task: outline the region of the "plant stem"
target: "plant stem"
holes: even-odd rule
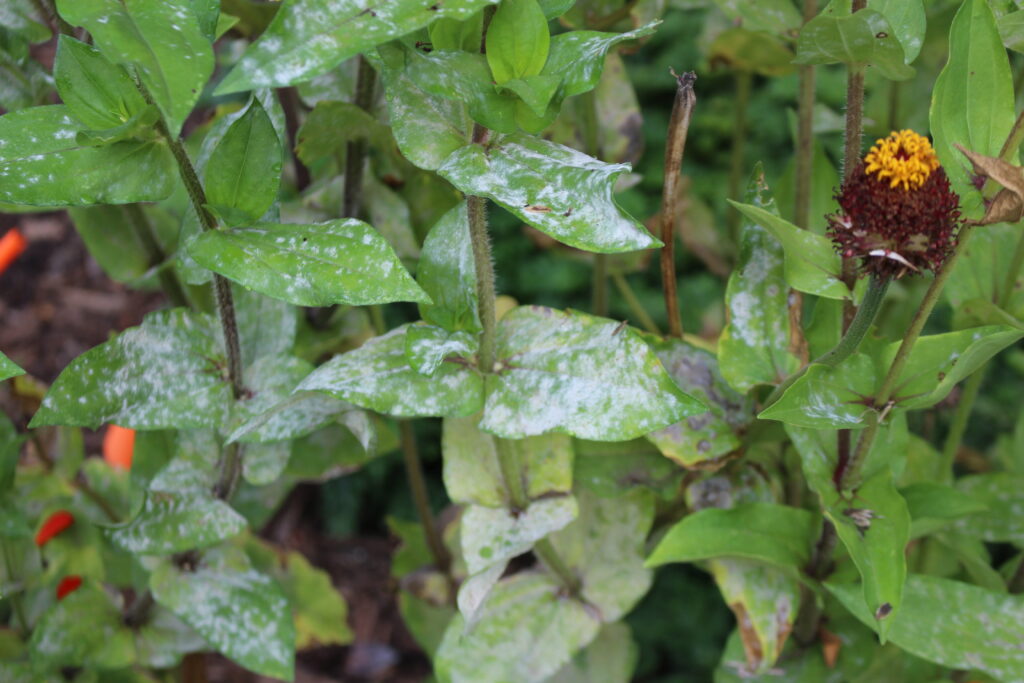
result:
[[[543,538],[535,543],[533,552],[553,573],[557,575],[571,595],[578,595],[582,587],[579,577],[565,564],[548,538]]]
[[[430,551],[433,556],[436,567],[446,574],[450,566],[451,558],[439,532],[430,505],[426,482],[419,455],[412,423],[407,420],[399,420],[399,427],[402,453],[412,496]]]
[[[363,175],[367,150],[367,141],[363,136],[347,143],[344,180],[344,194],[342,212],[342,216],[357,218],[361,208],[362,198]],[[366,57],[361,54],[358,58],[358,71],[354,104],[364,111],[369,111],[373,103],[376,80],[376,74]]]
[[[1017,594],[1024,593],[1024,559],[1022,559],[1018,565],[1016,570],[1008,582],[1008,591],[1012,594]]]
[[[678,301],[675,261],[675,225],[676,221],[679,177],[691,118],[696,101],[693,85],[697,77],[692,71],[678,75],[672,72],[678,83],[672,111],[666,144],[661,216],[661,239],[664,244],[660,256],[663,291],[669,323],[669,335],[682,339],[683,331]]]
[[[795,178],[794,223],[802,229],[809,229],[810,196],[811,192],[813,160],[813,113],[815,98],[815,67],[812,65],[800,66],[799,75],[798,121]],[[817,0],[804,0],[804,19],[805,23],[817,13]]]
[[[287,134],[289,139],[290,148],[294,150],[297,146],[297,133],[300,127],[299,116],[300,102],[296,87],[290,86],[277,89],[285,117]],[[292,161],[294,165],[296,188],[300,193],[310,185],[311,180],[309,170],[297,155],[292,155]]]
[[[736,75],[735,114],[732,138],[728,196],[737,201],[743,199],[740,195],[744,169],[746,140],[747,136],[747,112],[752,86],[752,73],[748,71],[738,71]],[[727,215],[727,224],[728,234],[734,243],[738,243],[739,213],[732,209]]]
[[[639,322],[647,332],[660,336],[661,332],[655,321],[647,312],[629,284],[628,280],[620,273],[616,272],[611,275],[614,284]]]
[[[157,274],[161,287],[173,307],[186,307],[190,305],[182,285],[174,269],[166,263],[168,256],[160,243],[154,227],[152,223],[139,204],[126,204],[123,208],[135,229],[136,234],[147,253],[150,266],[157,269]]]
[[[0,538],[0,550],[4,557],[7,580],[11,582],[16,581],[16,575],[13,565],[12,547],[10,541],[5,538]],[[7,597],[11,602],[12,606],[21,628],[22,632],[26,634],[30,632],[24,610],[21,600],[21,596],[15,592],[11,592]]]
[[[150,611],[155,604],[155,601],[151,591],[147,589],[136,597],[123,616],[123,621],[125,625],[131,628],[137,628],[145,623]]]
[[[960,232],[958,244],[953,252],[940,268],[928,289],[902,341],[882,383],[874,398],[875,410],[869,413],[867,426],[863,431],[849,465],[840,481],[840,491],[859,483],[860,471],[875,439],[880,425],[879,410],[883,410],[891,399],[898,380],[909,358],[911,352],[927,320],[940,298],[941,292],[964,248],[971,233],[971,225],[965,225]]]
[[[525,489],[522,477],[522,464],[519,457],[519,453],[510,440],[495,437],[496,449],[503,482],[508,493],[511,505],[515,514],[523,511],[529,506],[529,499]]]
[[[855,352],[868,332],[879,310],[890,282],[888,278],[871,277],[868,289],[854,317],[840,342],[831,350],[814,361],[814,363],[835,367]]]
[[[596,159],[601,159],[602,153],[599,137],[599,131],[596,96],[592,90],[581,95],[579,101],[580,125],[584,140],[584,150],[586,154]],[[596,253],[593,256],[592,288],[592,311],[594,315],[605,317],[608,315],[608,254]]]

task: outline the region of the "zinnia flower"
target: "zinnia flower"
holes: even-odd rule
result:
[[[860,258],[862,272],[883,278],[898,278],[911,271],[938,270],[956,244],[956,234],[960,225],[959,196],[953,191],[928,139],[910,130],[903,130],[878,140],[842,187],[836,198],[841,208],[839,214],[828,216],[829,226],[828,234],[843,258]]]

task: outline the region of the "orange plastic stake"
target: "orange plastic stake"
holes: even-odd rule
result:
[[[44,522],[37,533],[35,540],[36,545],[41,547],[51,540],[51,539],[65,530],[74,523],[74,516],[66,510],[58,510],[50,515]]]
[[[17,228],[12,228],[6,232],[0,240],[0,273],[3,273],[6,269],[27,247],[27,242],[23,236]]]
[[[77,575],[71,575],[63,578],[58,585],[56,591],[56,595],[58,600],[64,599],[64,597],[78,589],[82,583],[82,577]]]
[[[111,424],[108,427],[103,440],[103,457],[108,464],[115,468],[130,469],[132,463],[135,438],[135,430]]]

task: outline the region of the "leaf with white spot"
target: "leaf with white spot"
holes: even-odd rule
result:
[[[79,147],[75,136],[86,128],[73,119],[67,105],[48,105],[15,111],[0,117],[0,202],[38,206],[85,206],[95,204],[117,204],[161,200],[170,195],[176,185],[177,173],[173,157],[166,145],[156,141],[123,141],[100,147]]]
[[[1024,597],[989,590],[950,579],[915,574],[908,577],[904,599],[903,614],[890,627],[888,637],[896,645],[917,656],[949,668],[985,672],[998,680],[1013,681],[1024,679],[1024,660],[1020,652],[1020,644],[1024,642]],[[860,598],[859,586],[854,585],[825,583],[830,592],[865,625],[878,630],[877,623]]]
[[[728,321],[719,339],[718,358],[723,377],[738,391],[746,392],[758,384],[778,384],[802,367],[806,359],[806,349],[798,321],[791,318],[789,303],[791,293],[785,279],[783,266],[784,252],[780,244],[767,230],[745,216],[741,228],[739,261],[729,278],[726,294]],[[774,199],[767,188],[762,167],[757,164],[744,199],[746,203],[778,215]]]
[[[466,19],[495,0],[444,0],[436,3],[426,0],[393,0],[370,7],[357,0],[293,0],[284,2],[267,29],[247,51],[217,89],[218,95],[261,87],[293,85],[329,71],[344,60],[421,28],[440,18]]]
[[[119,126],[146,107],[146,103],[126,71],[120,66],[109,62],[96,48],[65,35],[60,35],[54,65],[54,78],[60,99],[68,108],[76,119],[88,127],[101,130]]]
[[[217,427],[222,423],[231,400],[231,389],[226,377],[226,361],[219,324],[210,316],[181,309],[172,309],[149,314],[140,326],[129,329],[109,341],[86,352],[74,360],[55,380],[30,426],[59,424],[97,428],[106,422],[137,429],[193,429]]]
[[[466,145],[449,156],[436,172],[468,195],[484,196],[493,200],[533,227],[568,245],[599,253],[618,253],[662,246],[660,242],[618,206],[613,197],[613,188],[617,177],[631,170],[628,164],[607,164],[570,148],[526,134],[496,135],[486,146],[475,144]]]
[[[340,417],[350,412],[360,412],[351,404],[318,392],[297,392],[285,397],[261,413],[255,414],[236,428],[228,438],[228,442],[256,443],[282,441],[301,437],[311,433],[335,421]]]
[[[795,426],[815,429],[832,428],[855,428],[863,426],[865,416],[874,409],[869,407],[870,397],[874,395],[876,383],[875,365],[865,354],[856,353],[835,367],[813,362],[800,377],[784,391],[781,397],[758,415],[760,419],[780,421]]]
[[[235,305],[236,321],[238,325],[243,369],[249,366],[262,357],[289,353],[294,345],[298,321],[297,309],[285,302],[259,294],[238,285],[232,287]]]
[[[409,366],[405,353],[408,324],[366,342],[361,348],[337,356],[319,367],[297,387],[297,391],[320,391],[345,401],[385,414],[404,417],[465,416],[479,411],[482,405],[483,382],[477,370],[457,363],[444,363],[432,376],[424,376]]]
[[[613,47],[625,41],[634,40],[653,34],[660,21],[655,21],[628,32],[620,33],[610,33],[591,31],[569,31],[551,37],[550,53],[542,74],[562,79],[561,90],[556,101],[560,104],[561,98],[574,96],[591,90],[596,87],[601,78],[605,63],[606,56]]]
[[[987,505],[988,510],[958,522],[957,529],[974,538],[978,538],[988,542],[1010,542],[1020,544],[1024,543],[1024,475],[1002,472],[967,476],[956,481],[956,490],[970,495],[978,501]]]
[[[476,683],[480,681],[511,681],[526,683],[538,683],[550,677],[596,637],[601,624],[581,602],[563,596],[564,588],[560,583],[543,574],[525,572],[500,581],[474,627],[466,634],[463,616],[457,615],[449,624],[434,661],[438,678],[453,683]]]
[[[214,58],[210,42],[203,34],[189,0],[163,0],[159,2],[145,2],[138,0],[58,0],[57,8],[62,17],[72,24],[86,28],[102,53],[112,61],[134,68],[164,116],[171,134],[177,136],[185,119],[191,111],[214,68]]]
[[[657,446],[665,456],[686,467],[692,467],[721,458],[740,447],[740,441],[736,432],[753,419],[752,404],[747,398],[735,391],[724,381],[715,355],[680,339],[646,336],[645,338],[680,389],[702,400],[710,409],[702,413],[692,415],[681,421],[646,435],[647,439]]]
[[[215,498],[207,492],[173,493],[165,491],[150,491],[141,512],[131,521],[124,525],[108,530],[107,535],[117,546],[133,554],[163,554],[178,553],[210,546],[237,535],[246,529],[246,521],[225,502]]]
[[[408,329],[406,336],[406,356],[409,363],[418,373],[425,375],[432,375],[448,357],[453,357],[471,361],[479,348],[479,336],[466,331],[457,331],[451,332],[443,328],[425,324],[413,324]]]
[[[245,370],[243,374],[243,383],[247,390],[247,394],[234,404],[231,420],[232,429],[249,422],[271,410],[289,398],[297,385],[313,370],[312,364],[302,359],[283,354],[272,356],[263,356]]]
[[[478,333],[481,329],[479,320],[476,284],[476,271],[468,222],[467,205],[465,201],[448,211],[431,229],[424,242],[421,256],[417,269],[417,279],[421,287],[431,297],[433,304],[419,304],[420,313],[424,321],[452,331],[461,330]]]
[[[294,675],[295,631],[290,605],[278,584],[271,578],[253,569],[245,553],[236,548],[229,547],[206,552],[192,571],[176,566],[172,560],[162,560],[151,573],[149,585],[157,602],[169,609],[193,628],[220,652],[248,670],[267,676],[291,680]]]
[[[0,381],[2,381],[12,377],[24,374],[25,371],[0,351]]]
[[[135,632],[135,645],[139,664],[143,666],[164,669],[178,666],[185,654],[201,651],[208,647],[206,643],[197,633],[162,606],[156,605],[150,610],[147,620]]]
[[[191,431],[181,430],[176,433],[173,455],[167,463],[156,472],[147,486],[152,491],[205,494],[211,490],[218,478],[217,466],[222,453],[222,447],[214,430],[199,430]],[[139,464],[147,455],[147,451],[138,450],[145,443],[143,439],[144,434],[139,434],[136,441],[136,453],[131,471],[134,477]]]
[[[29,648],[33,656],[54,668],[83,666],[111,669],[129,666],[134,662],[136,654],[131,631],[124,625],[121,609],[99,584],[87,578],[81,587],[68,595],[44,613],[32,631]]]
[[[572,311],[563,312],[544,307],[519,307],[504,316],[500,323],[497,349],[499,371],[487,377],[487,398],[481,428],[500,437],[515,439],[554,431],[592,440],[619,441],[634,438],[705,410],[703,403],[680,390],[647,344],[631,329],[614,321]]]
[[[390,246],[371,226],[354,219],[341,219],[313,225],[260,223],[253,226],[206,231],[189,244],[189,254],[201,265],[262,294],[302,306],[325,306],[338,303],[365,305],[402,301],[430,301],[428,297],[406,271]]]
[[[644,565],[645,542],[654,518],[654,496],[649,492],[638,488],[625,495],[613,498],[601,498],[584,490],[578,495],[579,513],[575,521],[552,535],[551,541],[559,556],[573,574],[579,577],[581,585],[581,597],[596,608],[604,622],[614,622],[626,614],[648,592],[654,573]]]

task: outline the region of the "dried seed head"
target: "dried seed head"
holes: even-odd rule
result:
[[[927,139],[908,129],[879,140],[841,188],[836,198],[841,208],[840,214],[829,216],[829,234],[843,258],[861,258],[861,271],[879,277],[900,277],[909,272],[938,269],[956,245],[956,234],[960,225],[959,198],[950,188],[948,179]]]

